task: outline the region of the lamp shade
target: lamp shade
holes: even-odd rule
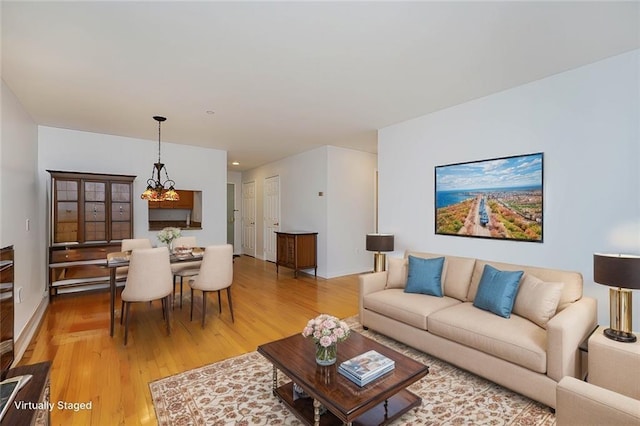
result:
[[[394,251],[394,236],[391,234],[366,234],[366,251],[375,251],[379,252],[384,251]]]
[[[614,287],[633,289],[640,289],[640,256],[615,254],[600,254],[596,253],[593,260],[594,270],[594,281],[598,283]]]

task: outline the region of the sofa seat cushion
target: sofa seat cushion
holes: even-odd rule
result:
[[[387,289],[365,295],[363,299],[363,307],[367,309],[423,330],[427,330],[427,317],[434,312],[462,303],[456,299],[448,297],[437,297],[428,295],[420,294],[405,293],[403,289]]]
[[[427,327],[430,333],[481,351],[501,359],[508,361],[539,373],[546,373],[547,368],[546,345],[547,347],[546,331],[530,321],[514,314],[508,319],[474,307],[469,301],[449,308],[429,314]]]

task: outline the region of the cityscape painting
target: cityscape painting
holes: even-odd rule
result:
[[[435,166],[435,234],[536,242],[543,242],[543,153],[530,154],[439,166]]]

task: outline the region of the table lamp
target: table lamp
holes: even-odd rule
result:
[[[632,332],[632,289],[640,289],[640,256],[616,254],[595,254],[594,255],[594,282],[612,287],[609,291],[610,303],[610,328],[604,329],[604,335],[613,340],[621,342],[631,343],[637,341],[636,337]]]
[[[386,271],[386,254],[381,252],[394,251],[394,236],[391,234],[384,234],[374,233],[366,235],[366,250],[376,252],[374,255],[374,272]]]

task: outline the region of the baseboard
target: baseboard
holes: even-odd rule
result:
[[[20,335],[14,343],[14,361],[11,367],[15,367],[20,361],[35,334],[36,333],[45,313],[49,303],[48,293],[45,294],[36,310],[28,322]]]

